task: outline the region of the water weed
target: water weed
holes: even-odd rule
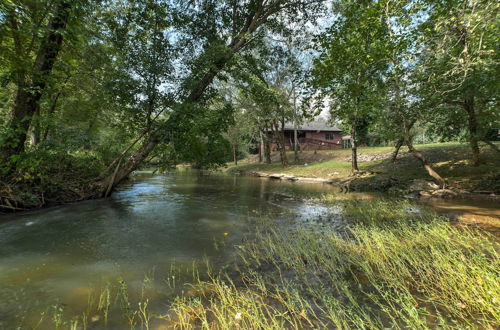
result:
[[[346,236],[324,227],[294,226],[294,230],[285,230],[280,226],[258,232],[254,241],[249,241],[239,247],[240,279],[219,277],[198,284],[212,289],[200,297],[178,299],[174,305],[178,327],[231,328],[237,326],[244,328],[315,328],[319,327],[354,328],[478,328],[492,328],[500,322],[500,301],[498,245],[493,237],[479,230],[454,227],[446,220],[426,211],[412,212],[413,205],[408,202],[381,201],[348,201],[343,204],[345,216],[351,219],[345,229]]]

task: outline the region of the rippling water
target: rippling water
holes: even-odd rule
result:
[[[294,209],[298,214],[312,212],[311,208],[296,198],[322,193],[334,188],[321,185],[296,185],[253,178],[233,177],[221,175],[208,175],[194,171],[176,171],[164,175],[138,174],[136,180],[121,187],[110,199],[94,200],[21,214],[0,216],[0,328],[9,329],[20,323],[31,325],[36,324],[39,314],[54,304],[63,304],[66,310],[77,312],[86,305],[90,288],[120,277],[130,283],[140,283],[146,274],[154,269],[155,277],[160,278],[167,273],[173,263],[188,264],[205,256],[221,262],[231,254],[233,247],[249,229],[248,219],[259,214],[283,215]],[[215,240],[225,240],[224,248],[215,249]]]
[[[158,310],[163,307],[160,287],[173,265],[187,265],[207,257],[217,264],[223,264],[231,255],[233,248],[251,228],[249,220],[262,214],[285,218],[291,216],[305,219],[335,214],[338,210],[303,201],[304,197],[316,197],[321,194],[337,191],[330,185],[280,182],[265,179],[206,174],[190,170],[169,172],[165,175],[137,174],[135,179],[120,188],[111,198],[84,202],[20,214],[0,216],[0,328],[12,329],[19,325],[30,328],[37,324],[40,314],[56,304],[62,305],[68,314],[77,314],[84,310],[91,290],[119,277],[128,283],[130,289],[139,291],[145,275],[153,273],[157,280]],[[225,243],[216,248],[216,241]]]

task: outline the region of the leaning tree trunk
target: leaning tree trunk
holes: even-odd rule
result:
[[[397,159],[400,149],[404,143],[404,139],[402,138],[401,138],[396,141],[395,148],[392,154],[391,159],[392,163],[395,163]]]
[[[55,62],[62,48],[63,36],[62,32],[66,27],[69,17],[69,13],[72,5],[72,1],[61,1],[58,6],[48,26],[47,33],[42,41],[36,57],[31,83],[27,84],[22,83],[17,86],[17,93],[14,105],[12,111],[12,119],[10,120],[9,127],[11,134],[6,138],[2,152],[7,157],[17,154],[22,153],[24,150],[28,132],[31,124],[31,120],[39,105],[38,104],[44,92]]]
[[[142,146],[126,161],[122,161],[121,156],[115,171],[111,174],[107,171],[108,176],[100,179],[100,184],[103,189],[101,192],[101,196],[106,197],[111,193],[114,187],[127,177],[140,166],[141,162],[146,159],[160,141],[158,129],[144,133],[148,133],[147,137]],[[215,67],[209,70],[201,79],[198,84],[191,92],[184,102],[185,107],[181,107],[177,112],[172,114],[167,121],[166,126],[162,129],[169,131],[175,131],[177,122],[182,122],[187,115],[183,109],[188,109],[190,104],[196,103],[203,96],[204,92],[214,79],[217,73],[216,69],[220,70],[224,67],[225,62],[221,64],[221,62],[217,60]]]
[[[467,97],[463,104],[464,109],[467,114],[468,122],[469,140],[472,156],[472,161],[474,166],[480,165],[483,161],[480,156],[480,151],[478,143],[479,140],[478,135],[478,127],[477,118],[474,107],[474,97]]]
[[[500,150],[497,145],[490,141],[486,139],[482,139],[482,142],[486,143],[493,151],[500,152]]]
[[[421,163],[424,168],[430,176],[437,180],[440,185],[440,186],[444,188],[445,184],[445,182],[443,178],[429,165],[428,161],[424,155],[420,152],[414,148],[411,136],[406,139],[406,144],[408,148],[410,153],[415,157],[420,160]]]
[[[144,159],[148,158],[147,157],[156,146],[159,142],[155,133],[149,135],[141,146],[128,160],[124,161],[121,159],[119,159],[116,166],[113,170],[112,174],[101,180],[100,181],[101,188],[98,197],[105,197],[109,196],[113,188],[120,182],[130,175],[130,173],[136,169]]]
[[[282,9],[282,6],[266,5],[268,6],[256,6],[252,7],[247,16],[244,26],[233,39],[229,45],[228,50],[222,53],[211,64],[210,68],[200,78],[191,91],[189,95],[184,101],[184,106],[198,102],[203,96],[206,90],[212,83],[218,73],[223,70],[227,63],[252,40],[252,36],[260,26],[267,23],[269,17]],[[128,161],[119,163],[116,175],[112,175],[105,180],[110,183],[111,189],[138,167],[141,162],[148,157],[149,154],[159,142],[160,140],[157,136],[157,132],[153,130],[143,145],[134,154]],[[167,121],[167,127],[173,131],[177,128],[175,123],[182,119],[186,114],[181,113],[185,107],[181,106],[179,111],[172,114]],[[195,114],[190,113],[189,116],[195,116]]]
[[[160,141],[157,130],[144,133],[148,133],[147,137],[142,146],[126,161],[122,161],[122,155],[120,158],[115,170],[111,175],[107,170],[107,177],[101,178],[99,180],[99,185],[103,188],[100,194],[102,197],[106,197],[112,192],[113,188],[130,175],[133,171],[137,169],[140,165],[149,155]],[[194,88],[184,102],[185,105],[196,103],[203,96],[204,92],[214,79],[217,73],[216,69],[221,70],[224,66],[225,62],[216,61],[215,68],[211,68],[200,80],[198,85]],[[173,113],[167,121],[165,130],[175,131],[175,123],[183,121],[186,114],[183,110],[190,107],[182,107],[175,113]]]

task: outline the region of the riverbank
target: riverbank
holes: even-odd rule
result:
[[[99,183],[97,179],[104,169],[104,161],[91,152],[85,151],[70,153],[48,150],[37,150],[24,153],[15,159],[15,167],[10,163],[0,163],[0,213],[18,212],[97,198],[101,196]]]
[[[258,163],[255,156],[248,158],[236,166],[229,164],[223,171],[231,174],[260,176],[292,181],[330,183],[337,185],[348,191],[389,192],[399,195],[412,194],[416,196],[453,198],[460,197],[471,199],[497,198],[500,194],[500,153],[493,151],[485,145],[481,151],[486,163],[476,167],[470,166],[468,145],[459,143],[443,143],[418,146],[429,159],[433,166],[447,181],[447,190],[439,189],[430,179],[417,160],[403,149],[395,164],[390,161],[392,147],[359,148],[360,168],[362,172],[354,177],[350,176],[350,150],[343,150],[308,152],[301,152],[299,162],[292,163],[293,153],[288,153],[291,165],[285,169],[280,166],[278,153],[274,155],[272,164]],[[18,162],[18,170],[0,181],[0,213],[22,211],[86,200],[102,196],[103,185],[96,181],[104,169],[105,162],[92,154],[82,153],[68,154],[55,152],[42,151],[24,155]]]
[[[350,176],[350,150],[314,151],[299,152],[299,163],[293,163],[293,153],[287,153],[291,164],[287,168],[283,168],[275,155],[272,164],[258,163],[255,157],[248,158],[237,165],[229,164],[225,171],[235,174],[261,176],[291,180],[312,182],[333,183],[354,191],[374,191],[404,193],[423,192],[424,197],[446,197],[450,198],[462,196],[468,198],[478,195],[484,196],[500,194],[500,154],[485,145],[481,150],[485,163],[476,167],[470,165],[468,145],[460,143],[442,143],[436,144],[419,145],[418,149],[422,151],[429,160],[434,169],[444,177],[447,183],[447,190],[442,190],[435,185],[416,159],[403,148],[394,164],[390,159],[392,147],[371,147],[359,149],[359,165],[361,172],[358,176]]]

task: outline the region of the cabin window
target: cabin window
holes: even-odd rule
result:
[[[329,133],[325,133],[325,139],[328,140],[334,140],[334,133],[328,132]]]

